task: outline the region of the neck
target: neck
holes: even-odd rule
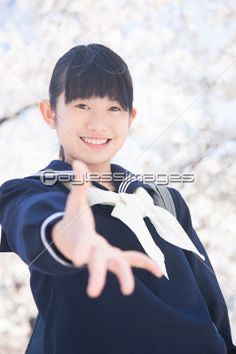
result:
[[[112,174],[110,161],[102,164],[96,165],[98,164],[90,164],[86,163],[86,165],[89,171],[89,173],[94,174],[94,176],[91,176],[91,180],[95,180],[99,183],[110,189],[110,188],[114,189],[113,179]],[[64,162],[71,164],[72,166],[72,160],[65,158]]]
[[[95,180],[100,184],[104,186],[110,190],[115,190],[115,186],[114,186],[112,173],[110,164],[108,165],[98,165],[100,166],[94,165],[87,165],[90,172],[90,173],[95,174],[95,177],[91,176],[91,180]]]
[[[88,168],[91,173],[108,174],[112,173],[111,172],[111,168],[110,163],[108,165],[107,163],[102,165],[90,164],[86,164]]]
[[[98,174],[105,173],[111,173],[111,166],[110,161],[106,161],[106,162],[99,164],[85,163],[89,171],[89,172],[94,173],[100,173]],[[68,164],[72,165],[73,159],[72,159],[65,157],[64,162],[68,163]]]

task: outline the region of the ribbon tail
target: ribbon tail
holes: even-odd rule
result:
[[[205,257],[198,251],[196,247],[193,243],[190,238],[177,220],[171,213],[164,209],[158,206],[154,206],[153,211],[149,217],[152,223],[156,229],[158,233],[163,239],[172,244],[183,249],[193,252],[198,255],[201,259],[205,260]]]
[[[118,218],[130,228],[136,236],[141,244],[143,248],[149,257],[157,263],[161,271],[166,278],[169,279],[165,264],[165,258],[161,250],[156,244],[153,239],[148,229],[147,228],[142,216],[134,212],[134,207],[128,207],[124,205],[117,204],[114,208],[111,214],[114,217]]]

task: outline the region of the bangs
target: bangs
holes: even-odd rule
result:
[[[91,98],[92,96],[101,97],[101,98],[106,97],[118,101],[124,110],[131,112],[133,99],[132,95],[133,89],[132,82],[127,65],[125,63],[118,55],[113,52],[104,50],[100,51],[92,46],[80,46],[80,54],[77,50],[65,74],[65,104],[69,103],[74,100],[80,98]]]

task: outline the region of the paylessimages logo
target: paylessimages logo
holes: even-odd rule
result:
[[[34,175],[40,176],[41,182],[48,186],[54,186],[57,182],[66,183],[70,183],[80,185],[86,182],[96,181],[98,182],[112,182],[110,181],[119,182],[123,182],[127,175],[122,172],[104,173],[97,173],[87,172],[83,175],[81,179],[75,178],[75,175],[73,171],[56,171],[51,169],[47,169]],[[161,185],[167,185],[171,183],[194,183],[194,173],[146,173],[144,174],[131,174],[133,180],[130,183],[134,181],[134,180],[143,182],[144,183],[155,183]]]

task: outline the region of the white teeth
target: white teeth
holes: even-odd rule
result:
[[[109,140],[107,139],[97,139],[86,137],[81,137],[81,139],[85,142],[93,144],[103,144],[107,142]]]

